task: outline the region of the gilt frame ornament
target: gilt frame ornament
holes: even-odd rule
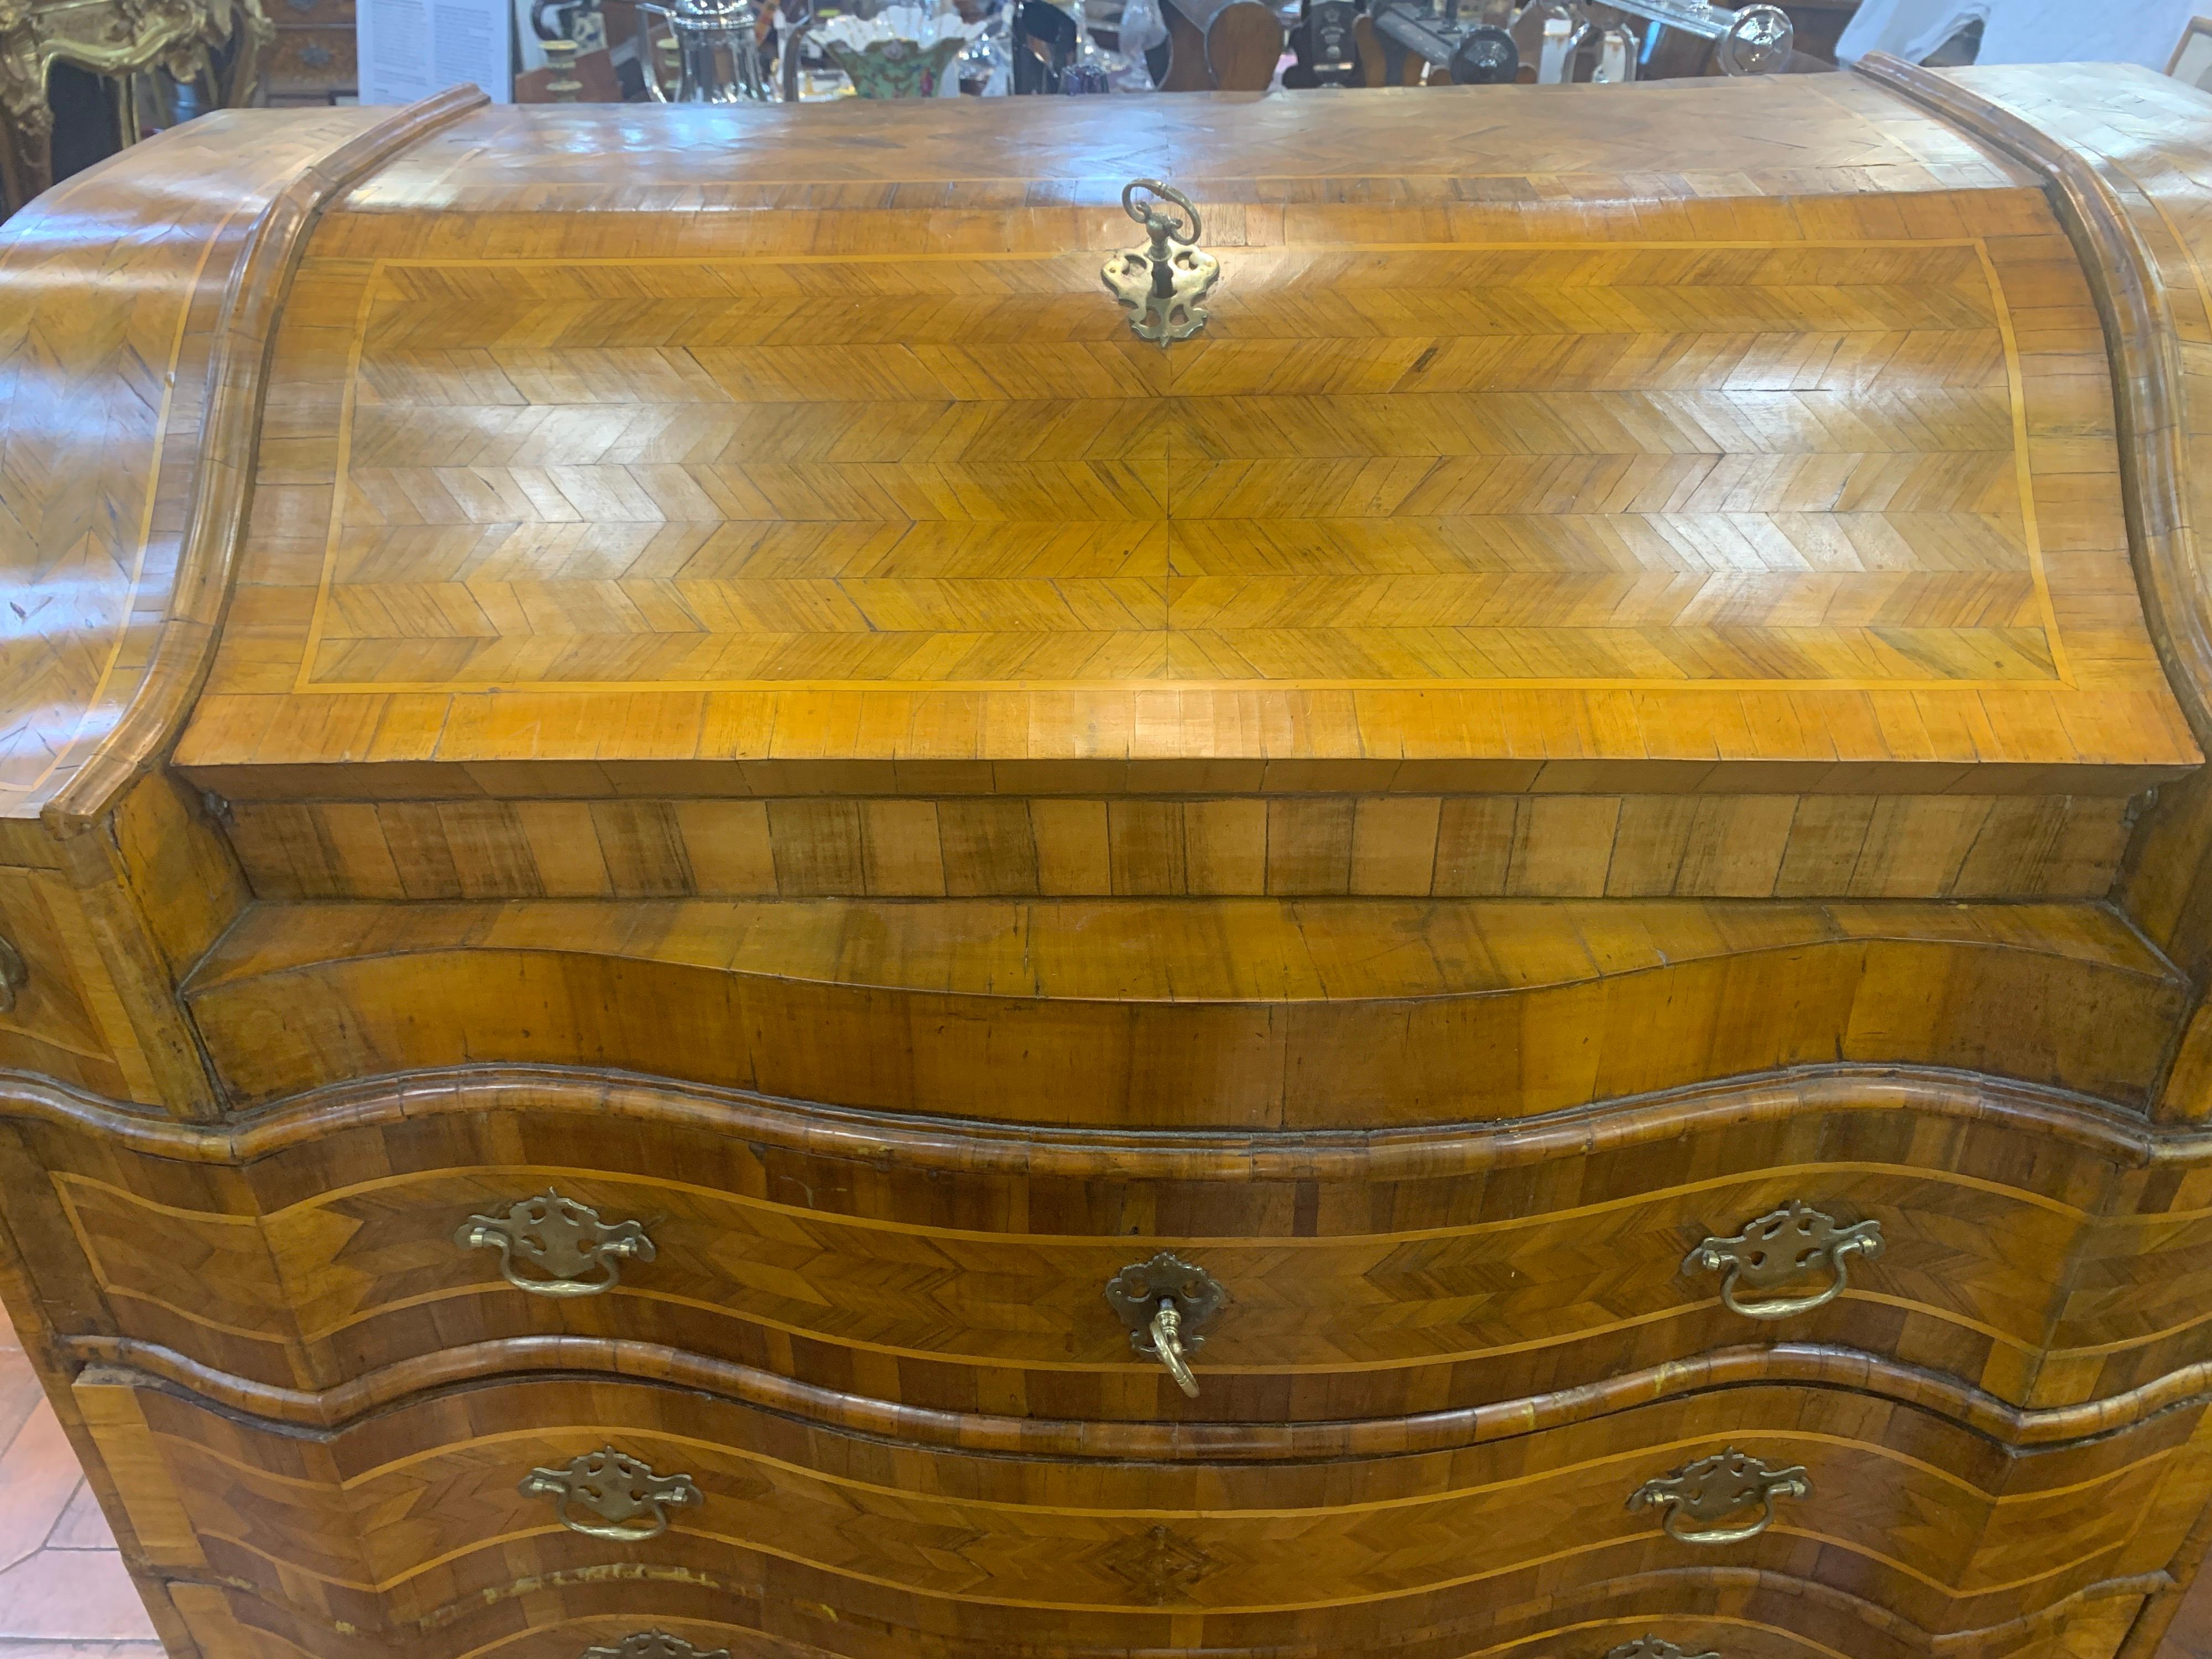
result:
[[[1114,254],[1101,269],[1104,286],[1129,313],[1129,327],[1139,338],[1162,346],[1190,337],[1205,326],[1210,316],[1203,303],[1220,278],[1219,260],[1194,245],[1203,232],[1199,210],[1185,194],[1163,181],[1139,179],[1127,184],[1121,197],[1124,212],[1145,228],[1148,243]],[[1148,191],[1154,202],[1139,206],[1135,193]]]
[[[5,209],[17,209],[52,184],[51,146],[53,119],[46,88],[52,64],[63,61],[98,75],[120,78],[162,68],[180,80],[193,80],[205,67],[208,52],[237,39],[237,56],[216,90],[223,105],[236,108],[250,103],[260,80],[259,58],[276,37],[259,0],[0,0],[0,122],[7,127],[18,161],[4,181]],[[137,136],[126,122],[125,143]]]

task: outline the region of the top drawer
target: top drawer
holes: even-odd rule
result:
[[[2120,1137],[2050,1132],[2051,1109],[1929,1083],[1846,1076],[1741,1085],[1502,1133],[1460,1129],[1346,1137],[1103,1136],[909,1124],[729,1096],[544,1075],[303,1103],[235,1136],[242,1164],[194,1163],[52,1121],[24,1126],[122,1333],[268,1385],[321,1389],[469,1344],[476,1368],[512,1368],[529,1339],[563,1334],[660,1346],[840,1393],[943,1409],[1060,1419],[1310,1421],[1451,1410],[1607,1382],[1723,1346],[1833,1344],[1949,1373],[2014,1404],[2056,1404],[2133,1385],[2143,1322],[2121,1298],[2083,1298],[2079,1318],[2051,1322],[2067,1266],[2124,1182]],[[1109,1281],[1164,1251],[1203,1270],[1224,1299],[1218,1312],[1187,1304],[1196,1397],[1132,1346],[1131,1307],[1109,1299]],[[2170,1279],[2193,1243],[2186,1225],[2140,1231]],[[1814,1210],[1762,1238],[1746,1226],[1796,1203]],[[1802,1255],[1803,1272],[1762,1273],[1759,1253]],[[199,1131],[158,1131],[171,1150]]]

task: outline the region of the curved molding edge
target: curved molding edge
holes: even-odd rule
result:
[[[2047,1447],[2128,1431],[2162,1413],[2212,1399],[2212,1361],[2185,1367],[2128,1393],[2066,1407],[2021,1408],[1957,1379],[1863,1351],[1814,1344],[1735,1347],[1656,1364],[1594,1383],[1492,1405],[1379,1419],[1272,1425],[1043,1419],[914,1407],[799,1382],[770,1371],[659,1344],[580,1336],[515,1337],[460,1345],[379,1368],[325,1391],[293,1389],[240,1377],[162,1346],[125,1336],[90,1335],[56,1339],[76,1364],[131,1369],[224,1410],[323,1433],[419,1396],[523,1376],[597,1376],[706,1393],[852,1433],[938,1449],[1073,1461],[1265,1462],[1425,1454],[1519,1437],[1693,1394],[1758,1385],[1830,1386],[1868,1393],[1950,1419],[2012,1448]]]
[[[1635,1587],[1686,1580],[1714,1587],[1765,1591],[1797,1599],[1855,1619],[1919,1650],[1939,1656],[1963,1655],[2048,1630],[2086,1602],[2126,1595],[2152,1595],[2172,1586],[2173,1580],[2163,1571],[2094,1583],[2033,1613],[2004,1623],[1952,1632],[1931,1633],[1881,1605],[1815,1581],[1755,1569],[1686,1568],[1656,1571],[1568,1593],[1560,1599],[1563,1608],[1632,1592]],[[1764,1627],[1805,1639],[1786,1626],[1766,1624]]]
[[[83,763],[41,807],[40,818],[58,839],[84,831],[111,810],[129,786],[170,748],[210,666],[228,604],[252,494],[252,458],[278,318],[307,240],[329,204],[405,149],[490,101],[483,90],[467,84],[444,90],[392,113],[303,166],[259,212],[225,286],[210,350],[189,514],[164,617],[143,673],[118,720]]]
[[[1858,73],[2049,179],[2061,221],[2085,270],[2106,332],[2123,453],[2122,483],[2135,568],[2154,645],[2199,743],[2212,749],[2212,593],[2198,578],[2198,538],[2185,484],[2189,465],[2182,412],[2187,398],[2174,321],[2157,265],[2123,198],[2135,185],[2100,160],[2063,143],[1964,84],[1883,52],[1860,59]]]
[[[2130,1110],[2055,1088],[1935,1068],[1845,1064],[1743,1076],[1601,1102],[1533,1117],[1362,1130],[1087,1129],[830,1106],[711,1085],[576,1067],[491,1063],[343,1081],[280,1101],[218,1124],[191,1124],[115,1103],[36,1075],[0,1070],[0,1115],[108,1138],[135,1152],[188,1162],[243,1164],[300,1147],[334,1133],[447,1115],[520,1110],[618,1118],[740,1136],[782,1149],[918,1171],[1061,1177],[1111,1175],[1128,1179],[1384,1180],[1475,1174],[1668,1139],[1686,1133],[1788,1120],[1808,1113],[1917,1111],[1936,1117],[2051,1137],[2128,1169],[2212,1163],[2212,1126],[2158,1127]]]
[[[1468,1645],[1445,1649],[1462,1659],[1500,1659],[1529,1651],[1573,1653],[1560,1639],[1580,1631],[1619,1632],[1641,1626],[1723,1625],[1768,1632],[1814,1653],[1834,1653],[1838,1620],[1847,1620],[1906,1650],[1942,1659],[2013,1652],[2098,1601],[2165,1594],[2175,1586],[2169,1574],[2157,1572],[2094,1582],[2028,1616],[1992,1626],[1934,1634],[1880,1604],[1814,1580],[1759,1569],[1704,1566],[1657,1570],[1564,1590],[1540,1612],[1513,1622],[1509,1634],[1480,1626],[1464,1632]],[[589,1605],[608,1583],[599,1570],[544,1574],[465,1604],[443,1606],[402,1627],[444,1652],[447,1644],[464,1644],[471,1659],[491,1659],[562,1632],[605,1628],[610,1611]],[[791,1659],[838,1659],[848,1621],[819,1607],[820,1643],[744,1616],[763,1601],[762,1588],[687,1572],[658,1581],[660,1625],[720,1642],[722,1632],[742,1633],[750,1646]],[[248,1588],[184,1577],[171,1582],[204,1589],[275,1615],[290,1628],[276,1629],[263,1617],[249,1626],[284,1642],[289,1654],[359,1655],[365,1632],[332,1626],[314,1611],[257,1595]],[[1292,1642],[1233,1646],[1210,1642],[1204,1650],[1214,1659],[1353,1659],[1398,1651],[1401,1644],[1387,1639],[1373,1650]],[[900,1629],[901,1644],[924,1659],[1023,1659],[1042,1650]],[[1190,1648],[1118,1645],[1109,1650],[1062,1643],[1050,1648],[1058,1659],[1187,1659]],[[522,1594],[557,1600],[521,1629],[501,1618],[500,1608]],[[858,1620],[865,1650],[879,1650],[881,1636],[896,1628],[865,1616]],[[656,1579],[642,1570],[621,1580],[625,1587]],[[1775,1614],[1802,1611],[1806,1629]]]
[[[1465,1650],[1462,1659],[1492,1659],[1541,1642],[1555,1649],[1560,1634],[1583,1626],[1692,1620],[1746,1626],[1820,1650],[1826,1644],[1775,1620],[1668,1610],[1648,1613],[1630,1610],[1596,1612],[1607,1600],[1633,1598],[1639,1591],[1683,1587],[1723,1592],[1765,1593],[1853,1620],[1916,1650],[1948,1659],[2035,1636],[2059,1624],[2085,1603],[2122,1596],[2156,1595],[2172,1587],[2173,1580],[2163,1571],[2094,1583],[2031,1615],[2002,1624],[1934,1635],[1881,1605],[1814,1581],[1756,1569],[1710,1567],[1664,1570],[1577,1588],[1560,1595],[1553,1604],[1558,1616],[1543,1626]],[[1262,1648],[1207,1647],[1212,1659],[1345,1659],[1341,1649],[1278,1644]],[[1139,1647],[1113,1649],[1110,1659],[1188,1659],[1189,1650]],[[578,1616],[514,1633],[514,1642],[540,1637],[547,1630],[584,1625],[587,1620]],[[826,1654],[827,1650],[783,1638],[778,1644],[794,1655]],[[494,1659],[509,1643],[504,1640],[476,1650],[482,1659]],[[1083,1649],[1058,1650],[1080,1656]]]

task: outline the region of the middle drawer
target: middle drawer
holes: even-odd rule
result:
[[[125,1372],[90,1369],[76,1382],[76,1399],[112,1460],[129,1458],[155,1549],[175,1549],[179,1516],[218,1581],[358,1630],[434,1630],[477,1610],[566,1584],[628,1581],[649,1607],[658,1583],[700,1585],[1010,1651],[1270,1650],[1280,1641],[1344,1656],[1403,1652],[1424,1630],[1474,1633],[1500,1613],[1568,1589],[1652,1589],[1722,1570],[1788,1584],[1877,1623],[1965,1633],[2061,1611],[2076,1595],[2146,1572],[2170,1554],[2185,1519],[2164,1497],[2202,1480],[2201,1403],[2089,1441],[2011,1453],[1936,1414],[1839,1389],[1749,1387],[1655,1402],[1595,1420],[1420,1453],[1222,1461],[983,1453],[850,1432],[683,1387],[586,1376],[513,1381],[411,1397],[327,1432],[282,1431]]]
[[[1449,1410],[1595,1383],[1720,1347],[1787,1340],[1834,1344],[1950,1373],[2018,1404],[2030,1400],[2065,1262],[2115,1179],[2097,1148],[1859,1082],[1753,1085],[1692,1109],[1647,1103],[1541,1140],[1447,1130],[1325,1145],[1257,1136],[1147,1146],[924,1124],[873,1142],[840,1117],[769,1102],[716,1102],[552,1084],[404,1098],[404,1108],[305,1113],[242,1136],[240,1163],[186,1163],[51,1121],[21,1125],[123,1334],[264,1384],[321,1389],[459,1346],[563,1334],[665,1346],[842,1392],[937,1409],[1090,1420],[1315,1421]],[[1105,1294],[1110,1279],[1164,1251],[1205,1271],[1225,1304],[1193,1328],[1195,1399],[1132,1345],[1132,1319]],[[1763,1285],[1747,1263],[1760,1249],[1803,1255],[1803,1269]],[[1765,1239],[1744,1229],[1778,1212],[1815,1217]],[[1640,1110],[1671,1135],[1632,1134]]]

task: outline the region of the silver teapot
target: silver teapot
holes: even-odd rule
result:
[[[761,55],[757,30],[758,15],[751,0],[678,0],[671,6],[640,0],[636,10],[661,17],[669,26],[674,38],[660,44],[674,58],[675,87],[672,93],[663,87],[650,50],[639,53],[646,92],[656,102],[721,104],[772,100],[775,95]]]

